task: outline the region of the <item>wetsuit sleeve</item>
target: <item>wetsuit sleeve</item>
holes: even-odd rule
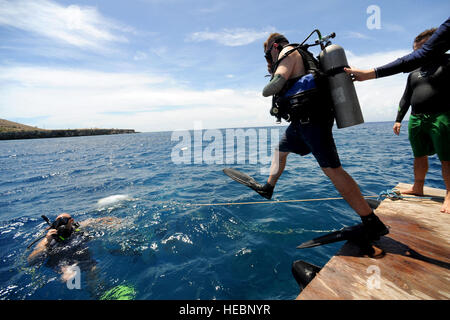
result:
[[[384,77],[403,72],[409,72],[421,66],[435,57],[444,53],[450,49],[450,16],[434,33],[426,43],[419,49],[407,55],[381,67],[375,68],[376,78]]]
[[[408,77],[408,78],[405,90],[399,104],[397,115],[395,122],[401,122],[406,114],[410,106],[412,92],[410,84],[411,77],[411,73]]]
[[[262,93],[264,97],[268,97],[277,93],[282,90],[287,80],[283,78],[280,74],[276,74],[269,83],[264,88]]]

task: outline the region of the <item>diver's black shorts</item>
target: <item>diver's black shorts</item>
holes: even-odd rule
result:
[[[337,168],[341,166],[340,160],[337,151],[332,133],[332,127],[333,123],[329,124],[319,124],[315,123],[301,124],[298,122],[294,122],[289,125],[280,141],[278,148],[279,151],[284,152],[292,152],[303,156],[312,153],[321,167],[324,168]]]

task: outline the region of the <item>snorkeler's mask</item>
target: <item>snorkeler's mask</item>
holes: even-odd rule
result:
[[[59,230],[58,229],[59,227],[67,225],[72,218],[73,217],[61,217],[57,219],[52,223],[51,228]]]
[[[69,229],[66,227],[70,220],[74,218],[71,217],[61,217],[57,219],[51,224],[50,230],[51,229],[56,229],[58,233],[54,236],[57,241],[63,241],[70,237],[74,230],[74,226],[75,228],[79,227],[79,224],[74,222],[72,228]]]
[[[72,228],[68,229],[67,230],[66,226],[72,218],[63,217],[55,220],[52,224],[49,219],[49,218],[44,215],[40,215],[49,226],[46,230],[52,229],[56,229],[57,233],[53,236],[56,241],[63,241],[70,237],[74,230],[75,231],[80,231],[76,228],[79,228],[79,223],[75,222],[72,224]],[[38,241],[44,238],[46,235],[44,234],[30,243],[27,247],[27,249],[29,249]]]

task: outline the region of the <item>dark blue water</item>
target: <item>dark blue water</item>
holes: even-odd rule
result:
[[[171,156],[172,149],[179,141],[171,141],[171,132],[141,134],[10,141],[0,141],[0,299],[98,299],[104,291],[121,284],[135,287],[136,299],[294,299],[300,291],[291,273],[291,262],[300,259],[323,266],[342,244],[336,244],[297,251],[296,245],[320,234],[359,222],[359,218],[343,200],[312,202],[201,207],[188,204],[255,201],[264,201],[257,194],[231,180],[222,173],[223,167],[230,166],[247,172],[263,183],[267,176],[260,173],[261,164],[173,164]],[[343,166],[359,184],[364,195],[376,195],[400,182],[412,183],[412,155],[406,133],[397,138],[392,132],[392,123],[370,123],[333,132]],[[81,289],[69,289],[61,279],[58,267],[44,259],[33,265],[28,265],[26,246],[40,234],[47,224],[39,216],[44,214],[52,219],[62,212],[71,213],[78,222],[89,218],[116,217],[114,225],[95,225],[89,232],[93,238],[85,244],[96,269],[94,273],[81,271]],[[274,199],[281,200],[335,197],[340,196],[311,156],[289,155],[287,168],[277,186]],[[432,156],[426,183],[430,187],[444,188],[439,160]]]

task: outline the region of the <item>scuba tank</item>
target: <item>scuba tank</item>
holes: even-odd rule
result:
[[[319,53],[319,59],[322,71],[326,73],[333,103],[334,105],[336,123],[338,128],[343,128],[363,123],[364,121],[357,95],[352,79],[343,69],[348,66],[344,49],[340,45],[332,44],[326,47]]]

